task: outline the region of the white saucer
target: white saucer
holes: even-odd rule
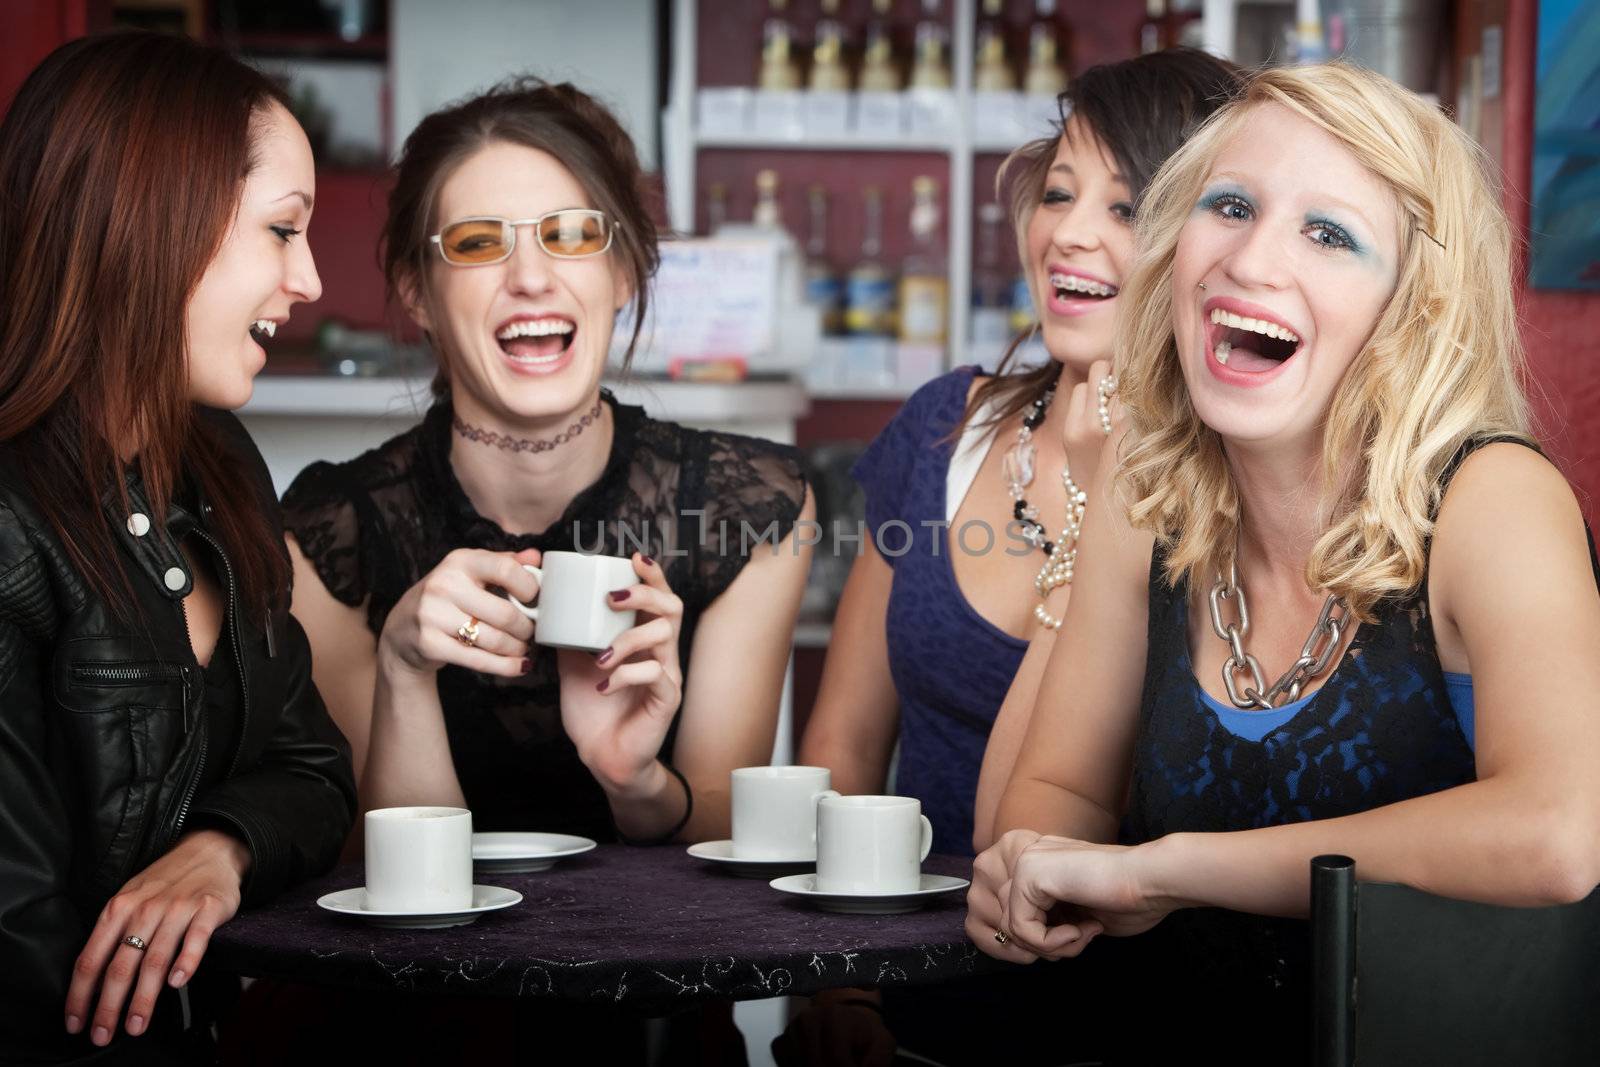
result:
[[[686,850],[691,857],[713,863],[736,875],[769,879],[774,876],[814,868],[815,857],[784,859],[739,857],[733,854],[733,844],[731,839],[693,844]]]
[[[525,832],[493,832],[472,834],[472,852],[475,870],[480,873],[506,874],[542,871],[550,868],[559,860],[587,852],[597,847],[595,840],[579,836],[551,833]]]
[[[816,874],[801,874],[773,879],[769,884],[772,888],[807,900],[824,910],[848,914],[892,914],[913,911],[933,899],[964,889],[970,884],[969,880],[951,876],[922,873],[920,888],[909,892],[875,894],[827,893],[816,890]]]
[[[523,898],[519,892],[501,887],[474,885],[472,907],[463,910],[419,913],[401,912],[377,912],[366,909],[366,887],[356,887],[327,894],[317,900],[318,906],[336,913],[361,918],[377,926],[390,928],[437,929],[469,924],[486,912],[502,909],[519,903]]]

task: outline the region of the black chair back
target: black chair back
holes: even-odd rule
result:
[[[1600,890],[1581,903],[1556,907],[1512,908],[1442,898],[1400,885],[1357,881],[1354,861],[1342,856],[1322,856],[1312,860],[1312,910],[1315,1058],[1316,1067],[1447,1064],[1453,1067],[1528,1065],[1600,1065]]]

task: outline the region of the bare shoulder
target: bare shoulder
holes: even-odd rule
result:
[[[1445,603],[1458,600],[1469,587],[1488,591],[1520,586],[1531,592],[1563,583],[1580,583],[1578,588],[1594,588],[1582,510],[1570,484],[1553,463],[1535,450],[1513,443],[1494,443],[1477,450],[1464,461],[1448,487],[1436,523],[1429,563],[1433,576],[1431,595]]]
[[[1582,515],[1576,496],[1566,478],[1545,455],[1523,445],[1503,441],[1480,448],[1465,459],[1449,485],[1438,516],[1435,539],[1440,550],[1458,543],[1486,542],[1503,546],[1507,532],[1524,531],[1535,536],[1566,533],[1583,540]]]

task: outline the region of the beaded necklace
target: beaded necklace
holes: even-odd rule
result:
[[[1086,492],[1076,483],[1064,461],[1061,476],[1067,499],[1067,518],[1061,534],[1054,543],[1048,539],[1048,531],[1038,519],[1037,509],[1028,503],[1024,494],[1034,477],[1036,453],[1032,440],[1033,433],[1042,423],[1055,392],[1053,386],[1035,400],[1020,429],[1015,443],[1003,459],[1002,467],[1013,502],[1013,519],[1022,525],[1022,538],[1045,553],[1046,561],[1032,584],[1042,601],[1034,607],[1034,617],[1049,630],[1059,630],[1062,620],[1049,612],[1043,603],[1054,590],[1072,582],[1074,576],[1078,542],[1087,501]],[[1105,376],[1097,384],[1097,415],[1102,431],[1109,437],[1113,430],[1110,408],[1111,397],[1118,385],[1114,376]]]
[[[1056,391],[1052,387],[1036,400],[1024,418],[1015,443],[1003,459],[1002,466],[1013,502],[1013,519],[1022,526],[1021,535],[1025,541],[1044,552],[1046,560],[1033,584],[1042,601],[1033,608],[1035,618],[1048,629],[1059,630],[1063,620],[1050,614],[1042,602],[1053,590],[1071,582],[1074,573],[1078,541],[1087,498],[1064,463],[1061,476],[1067,499],[1067,519],[1059,537],[1053,542],[1048,539],[1048,529],[1039,521],[1037,508],[1026,501],[1025,492],[1034,479],[1036,450],[1032,442],[1033,433],[1042,422]]]

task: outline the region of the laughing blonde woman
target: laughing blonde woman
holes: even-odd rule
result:
[[[1100,506],[1089,505],[1076,593],[997,815],[998,842],[977,859],[966,929],[984,952],[1018,962],[1077,955],[1095,936],[1156,933],[1137,942],[1163,953],[1139,971],[1139,1013],[1165,1022],[1121,1031],[1123,1047],[1176,1037],[1188,1046],[1223,1026],[1231,1061],[1300,1058],[1305,1033],[1309,859],[1324,852],[1352,855],[1365,876],[1469,900],[1526,906],[1584,899],[1600,879],[1600,601],[1584,521],[1568,482],[1534,445],[1512,300],[1510,232],[1477,148],[1436,109],[1377,75],[1340,65],[1268,71],[1171,159],[1154,181],[1139,220],[1138,255],[1125,282],[1117,368],[1131,427]]]

